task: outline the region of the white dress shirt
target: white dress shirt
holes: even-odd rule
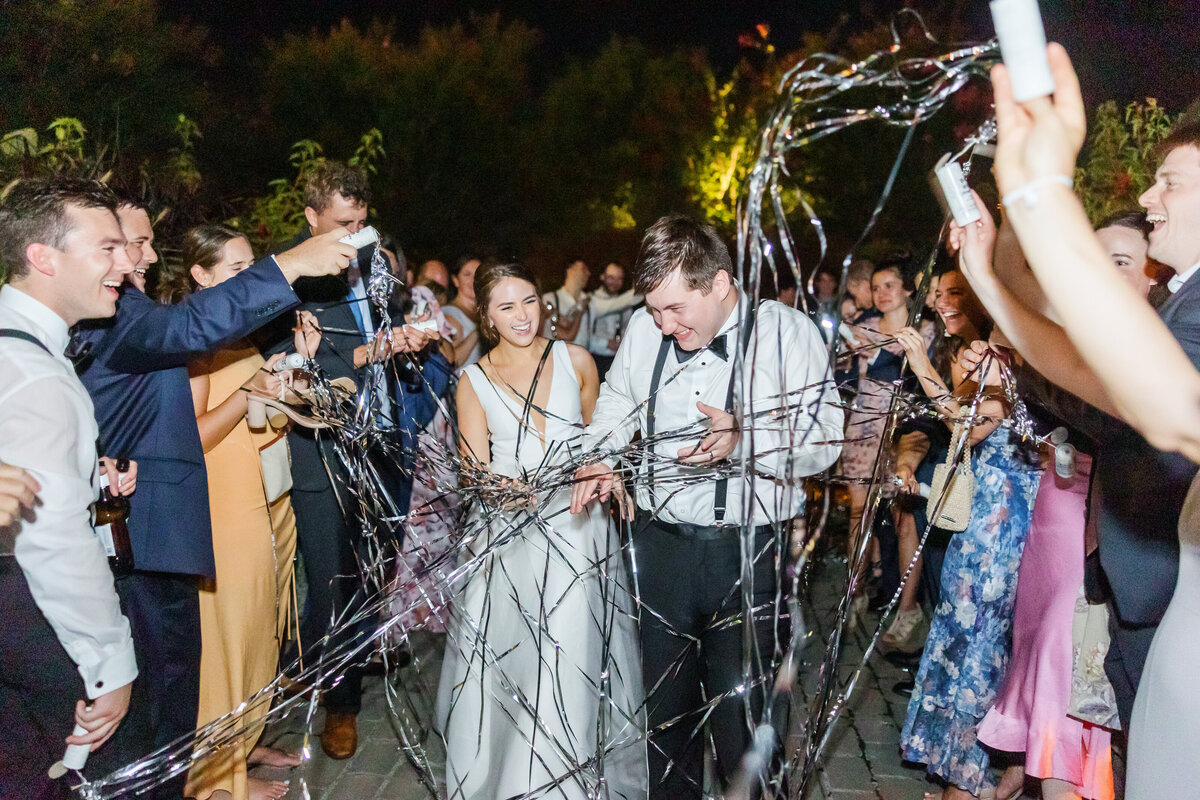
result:
[[[801,312],[773,301],[763,301],[758,308],[755,328],[744,363],[738,418],[742,424],[741,442],[730,460],[737,466],[745,456],[754,477],[754,526],[791,519],[802,512],[804,497],[803,477],[822,471],[835,462],[840,453],[844,415],[838,407],[826,347],[815,325]],[[640,429],[645,435],[647,405],[654,366],[663,337],[646,308],[634,312],[601,390],[585,440],[586,449],[609,453],[623,449]],[[737,331],[738,311],[736,307],[720,331],[727,334],[728,361],[708,351],[700,351],[681,367],[672,348],[667,356],[656,399],[655,436],[709,420],[697,408],[698,401],[720,409],[725,405],[736,349],[741,347]],[[637,506],[650,511],[667,501],[659,517],[664,522],[715,525],[716,482],[708,465],[689,466],[670,463],[679,450],[700,441],[705,432],[697,427],[694,436],[663,442],[656,447],[654,503],[646,483],[646,469],[642,466],[636,489]],[[749,494],[749,480],[729,479],[725,522],[736,525],[744,521],[743,498]],[[759,416],[790,404],[787,414]]]
[[[1200,262],[1198,262],[1184,272],[1171,277],[1168,282],[1168,288],[1172,294],[1176,293],[1200,268]]]
[[[618,295],[610,295],[603,286],[592,293],[588,310],[584,316],[587,348],[591,353],[604,356],[615,356],[615,350],[609,347],[609,342],[621,333],[632,308],[642,302],[643,298],[631,289]]]
[[[0,530],[0,552],[14,554],[26,577],[33,598],[81,674],[90,699],[130,683],[138,675],[130,627],[122,613],[105,553],[91,526],[89,506],[98,496],[96,441],[98,434],[92,402],[63,352],[70,340],[66,323],[50,308],[10,285],[0,286],[0,328],[18,329],[37,337],[54,355],[27,341],[0,336],[0,374],[6,377],[0,389],[0,461],[26,469],[42,485],[33,521],[20,521]]]

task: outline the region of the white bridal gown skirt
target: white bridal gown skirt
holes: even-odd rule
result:
[[[465,573],[453,603],[436,713],[447,750],[447,798],[646,798],[647,786],[644,698],[630,588],[616,530],[600,505],[579,516],[568,513],[569,487],[535,513],[493,513],[489,522],[476,513],[468,531],[476,536],[459,564]]]

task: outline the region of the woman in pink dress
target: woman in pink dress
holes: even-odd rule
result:
[[[997,750],[1025,754],[1024,774],[1041,780],[1044,800],[1070,800],[1083,797],[1095,800],[1111,800],[1114,796],[1111,756],[1111,733],[1108,728],[1068,715],[1072,693],[1073,629],[1076,603],[1084,577],[1084,533],[1091,458],[1078,453],[1073,478],[1057,475],[1051,461],[1041,480],[1019,574],[1013,628],[1013,652],[1001,691],[979,728],[978,740]],[[1103,222],[1097,233],[1116,265],[1144,297],[1149,288],[1145,216],[1132,212]]]

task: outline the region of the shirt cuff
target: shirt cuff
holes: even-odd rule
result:
[[[296,302],[299,303],[299,297],[295,293],[295,289],[291,284],[287,283],[287,279],[278,263],[275,254],[269,254],[262,260],[269,260],[278,272],[281,280],[286,284],[288,289],[296,298]]]
[[[116,648],[114,652],[93,664],[77,666],[83,680],[87,697],[92,700],[130,683],[137,677],[138,671],[132,638],[127,638],[125,642]]]

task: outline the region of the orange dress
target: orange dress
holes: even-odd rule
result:
[[[274,679],[278,670],[279,634],[289,604],[295,547],[295,524],[288,493],[268,504],[259,450],[283,435],[278,430],[252,431],[244,418],[206,456],[216,574],[215,581],[203,583],[199,594],[202,630],[202,650],[198,725],[204,725],[232,711]],[[261,732],[252,727],[270,707],[264,702],[246,711],[241,722],[252,732],[242,741],[196,763],[188,775],[187,796],[203,800],[219,789],[230,792],[235,800],[247,798],[246,758]],[[217,407],[243,385],[265,363],[255,348],[243,345],[215,353],[208,368],[210,383],[208,410]]]

